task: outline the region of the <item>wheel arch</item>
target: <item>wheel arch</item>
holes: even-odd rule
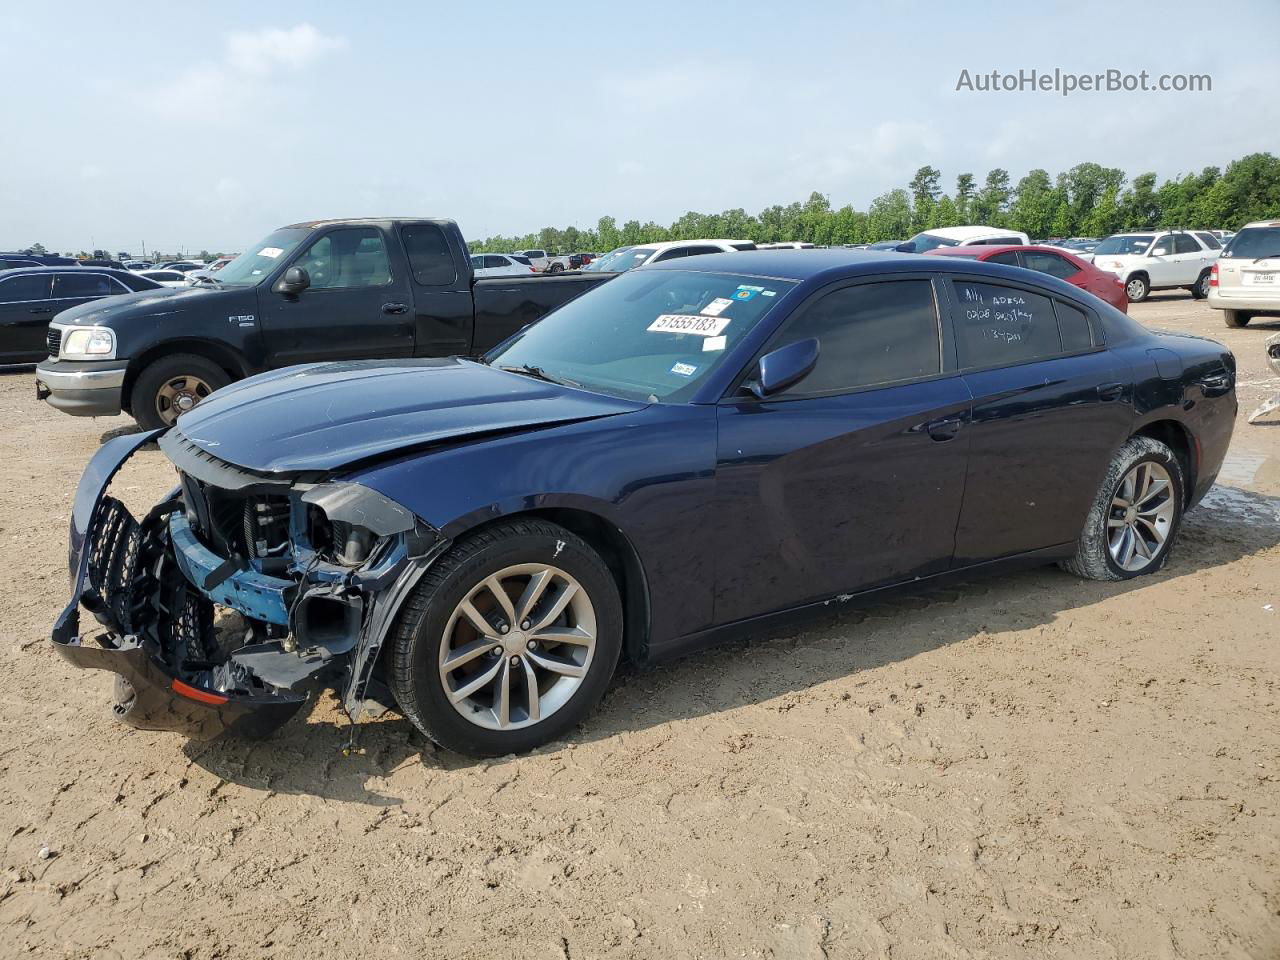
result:
[[[642,663],[647,659],[651,610],[646,576],[639,554],[631,540],[615,525],[599,514],[578,507],[546,506],[503,514],[468,528],[466,533],[476,532],[498,523],[530,518],[542,519],[561,526],[580,537],[598,552],[613,576],[622,602],[624,627],[623,648],[625,657],[635,663]]]
[[[1195,490],[1200,466],[1200,449],[1194,435],[1185,424],[1177,420],[1165,418],[1151,421],[1132,433],[1131,437],[1141,436],[1150,438],[1165,444],[1176,454],[1183,469],[1185,482],[1184,495],[1190,500]],[[1184,504],[1184,510],[1192,504]]]
[[[242,355],[232,348],[216,342],[195,338],[166,340],[150,348],[129,361],[122,387],[122,407],[132,414],[132,390],[139,375],[151,363],[168,355],[184,353],[200,356],[216,364],[225,371],[233,382],[249,375],[248,365]]]

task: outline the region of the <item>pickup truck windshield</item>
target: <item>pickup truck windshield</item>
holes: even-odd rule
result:
[[[308,234],[308,230],[297,228],[286,228],[274,232],[263,240],[251,246],[217,272],[216,280],[222,285],[235,286],[255,286],[281,263],[283,258],[288,258]]]
[[[767,314],[773,305],[795,285],[791,282],[737,275],[667,270],[645,270],[621,276],[566,304],[490,353],[484,361],[496,367],[509,368],[626,399],[680,402],[693,394],[698,383],[721,364],[728,351]]]

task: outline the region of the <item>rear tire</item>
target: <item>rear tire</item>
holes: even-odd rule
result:
[[[1074,557],[1059,564],[1066,570],[1084,578],[1103,581],[1119,581],[1154,572],[1163,567],[1177,535],[1186,501],[1183,467],[1177,456],[1167,445],[1151,438],[1139,436],[1130,438],[1115,454],[1087,516]]]
[[[1223,310],[1223,316],[1224,324],[1230,328],[1241,328],[1246,326],[1251,319],[1250,315],[1241,311],[1233,310]]]
[[[212,392],[229,384],[231,379],[223,369],[207,358],[192,354],[174,354],[154,361],[142,370],[133,384],[129,399],[129,408],[138,424],[146,430],[161,429],[172,425],[180,414],[192,408]]]
[[[1202,300],[1207,298],[1210,290],[1210,270],[1206,270],[1201,273],[1194,285],[1189,289],[1194,300]]]
[[[422,578],[400,612],[392,638],[391,688],[403,713],[425,736],[446,749],[476,757],[497,756],[528,751],[557,738],[579,723],[604,695],[622,649],[622,610],[617,584],[601,558],[585,541],[560,526],[536,518],[503,522],[459,540]],[[506,596],[504,601],[488,587],[495,583]],[[548,574],[537,594],[533,581]],[[557,642],[555,635],[577,637]]]
[[[1125,293],[1130,303],[1136,303],[1144,301],[1149,296],[1150,290],[1150,284],[1148,279],[1142,275],[1136,275],[1125,281]]]
[[[562,264],[558,263],[554,263],[550,266],[549,271],[551,273],[558,273],[563,272],[564,268]]]

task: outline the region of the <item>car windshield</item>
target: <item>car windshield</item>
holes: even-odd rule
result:
[[[1099,242],[1091,251],[1096,255],[1132,255],[1144,253],[1150,245],[1153,238],[1149,235],[1113,235]]]
[[[275,269],[282,259],[288,258],[310,232],[299,228],[286,228],[274,232],[258,243],[254,244],[218,271],[217,279],[221,285],[236,286],[254,286]]]
[[[725,356],[768,312],[781,296],[795,286],[792,282],[735,275],[671,270],[642,270],[610,281],[561,307],[491,352],[484,360],[496,367],[525,368],[532,374],[629,399],[678,402],[691,396],[699,383],[722,363]]]
[[[1280,256],[1280,227],[1259,227],[1243,229],[1229,240],[1221,255],[1224,258],[1244,258],[1252,260],[1263,258]]]
[[[604,272],[625,272],[643,264],[656,252],[656,248],[642,247],[633,247],[615,255],[611,255],[600,262],[601,264],[598,269]]]
[[[616,257],[630,250],[631,246],[617,248],[593,259],[592,263],[584,269],[594,271],[600,271],[605,272],[610,269],[607,265]]]
[[[915,235],[909,242],[914,243],[914,253],[923,253],[944,246],[957,246],[959,241],[924,232]]]

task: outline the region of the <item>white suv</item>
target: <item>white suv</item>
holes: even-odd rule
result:
[[[1221,251],[1221,245],[1210,231],[1132,231],[1113,235],[1100,242],[1092,251],[1092,262],[1097,268],[1116,274],[1124,285],[1128,300],[1134,303],[1144,301],[1152,290],[1186,288],[1198,300],[1209,295],[1211,270]]]
[[[1025,246],[1031,243],[1029,236],[1022,232],[981,225],[933,228],[919,233],[894,248],[899,252],[926,253],[942,247],[984,245],[1008,245]]]
[[[1280,316],[1280,219],[1247,224],[1229,240],[1218,263],[1213,266],[1208,295],[1208,306],[1223,311],[1224,322],[1230,327],[1244,327],[1253,316]]]

